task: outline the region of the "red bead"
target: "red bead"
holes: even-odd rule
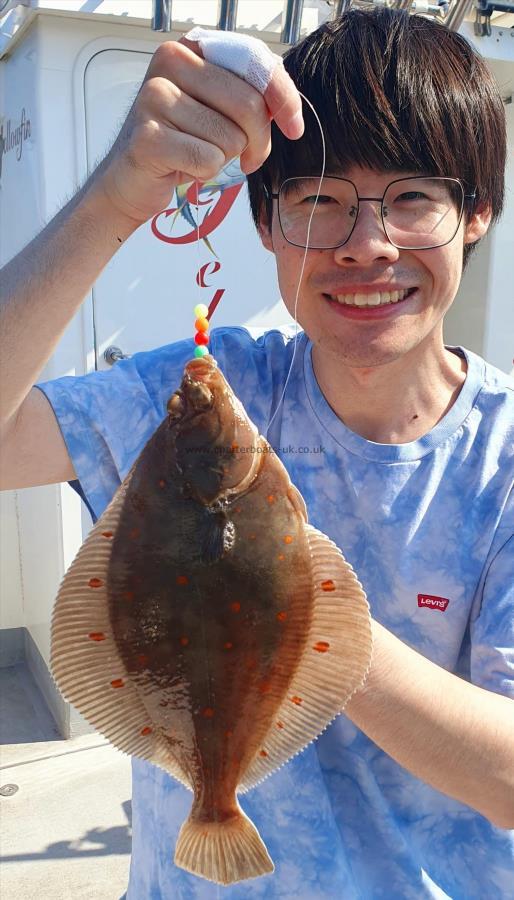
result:
[[[195,343],[198,345],[206,345],[209,343],[209,339],[208,335],[202,332],[197,332],[195,336]]]

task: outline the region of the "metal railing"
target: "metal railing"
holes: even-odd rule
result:
[[[369,5],[386,6],[440,18],[449,29],[457,31],[468,13],[475,7],[477,14],[477,21],[484,23],[479,30],[475,25],[476,34],[490,34],[490,16],[493,11],[514,12],[514,1],[504,0],[371,0]],[[300,37],[304,0],[284,0],[283,23],[281,38],[282,44],[295,44]],[[168,32],[172,30],[172,0],[153,0],[152,30]],[[217,26],[221,30],[237,31],[237,22],[238,0],[219,0]],[[352,6],[352,0],[332,0],[333,17],[337,17]]]
[[[152,8],[153,12],[151,30],[165,32],[170,32],[172,27],[172,0],[153,0]]]
[[[235,31],[237,26],[237,16],[238,0],[220,0],[218,23],[217,28],[221,30]]]

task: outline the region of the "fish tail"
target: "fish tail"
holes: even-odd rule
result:
[[[176,845],[174,862],[178,866],[196,875],[217,883],[226,885],[239,881],[264,875],[274,871],[274,865],[256,828],[249,818],[240,810],[223,822],[206,822],[195,819],[190,815],[181,828]]]

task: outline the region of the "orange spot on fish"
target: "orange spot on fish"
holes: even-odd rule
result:
[[[184,636],[180,638],[180,642],[182,646],[187,646],[189,643],[189,638],[188,638]]]
[[[241,608],[241,604],[238,602],[232,602],[230,606],[232,612],[237,613],[239,613]]]
[[[257,534],[253,533],[249,535],[249,539],[252,540],[256,539],[256,535]]]
[[[233,731],[229,730],[226,730],[225,732],[225,736],[228,738],[232,737],[233,735]]]
[[[189,580],[187,576],[183,575],[179,575],[176,577],[176,581],[177,585],[187,585]]]
[[[231,448],[230,448],[233,452],[239,449],[239,446],[235,441],[231,444]]]
[[[152,733],[153,729],[151,727],[147,726],[146,726],[140,731],[141,736],[146,736]]]
[[[279,554],[278,557],[278,559],[282,561],[283,560],[285,559],[285,555],[283,554]]]
[[[277,722],[276,725],[279,729],[283,729],[284,727],[283,723],[281,722]]]
[[[160,481],[159,479],[158,485],[160,488],[164,488],[166,484],[166,483],[162,478]]]
[[[313,645],[313,649],[314,649],[319,652],[324,653],[328,651],[330,646],[330,644],[326,642],[322,641],[319,641]]]
[[[88,586],[92,588],[98,588],[102,586],[104,582],[101,579],[97,578],[91,578],[88,583]]]
[[[274,500],[276,499],[274,495],[272,494],[271,494],[267,496],[267,502],[271,504],[276,501]]]
[[[113,536],[113,532],[108,531],[106,532],[102,532],[102,536],[108,539],[112,538]]]
[[[303,699],[297,696],[294,696],[290,698],[292,702],[296,705],[301,705],[303,701]]]
[[[132,601],[134,598],[134,593],[131,591],[125,591],[123,594],[124,599],[128,601]]]
[[[263,749],[262,748],[259,752],[259,755],[262,757],[268,757],[268,753]]]
[[[240,513],[242,511],[241,508],[242,507],[236,507],[234,511],[236,513]]]
[[[145,654],[141,654],[137,656],[137,661],[139,665],[143,666],[147,665],[149,661],[149,657]]]
[[[262,681],[259,686],[259,692],[263,694],[268,693],[270,692],[272,687],[271,682],[267,681]]]
[[[335,591],[336,588],[334,583],[333,580],[329,579],[322,582],[321,585],[322,590],[328,592]]]
[[[280,611],[277,615],[276,617],[278,621],[285,621],[287,617],[287,613],[284,611]]]
[[[289,535],[285,535],[283,539],[285,544],[291,544],[293,541],[293,536]]]
[[[111,686],[114,688],[120,688],[124,686],[124,680],[121,678],[111,681]]]
[[[98,632],[94,632],[89,634],[88,636],[91,640],[99,642],[102,641],[106,639],[106,635],[104,633]]]
[[[233,645],[231,642],[227,642],[223,644],[225,650],[227,650],[232,649]]]
[[[211,707],[207,707],[202,710],[202,715],[207,718],[211,718],[213,717],[215,713],[214,709],[210,708]]]
[[[129,532],[129,538],[132,540],[139,538],[141,533],[139,528],[135,527]]]

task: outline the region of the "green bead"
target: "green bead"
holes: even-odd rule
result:
[[[206,346],[197,346],[195,349],[194,353],[195,357],[202,357],[208,354],[210,352],[209,351]]]
[[[204,304],[197,304],[194,308],[193,312],[196,318],[206,318],[208,314],[208,307]]]

